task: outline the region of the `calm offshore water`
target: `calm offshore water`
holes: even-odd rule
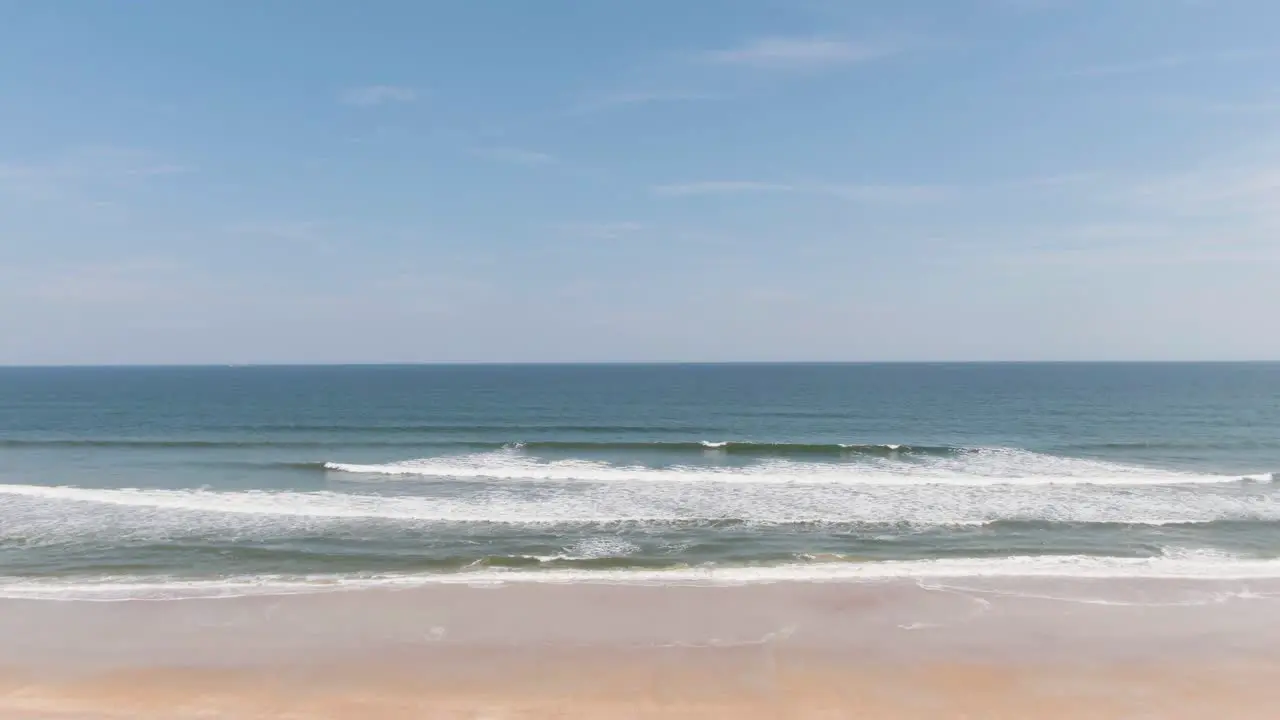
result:
[[[722,581],[998,574],[1224,577],[1280,577],[1280,410],[1280,364],[896,364],[886,365],[484,366],[0,369],[0,596],[113,598],[284,591],[444,581],[547,580]]]

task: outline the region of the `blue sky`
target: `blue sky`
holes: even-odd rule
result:
[[[1280,4],[1267,0],[734,0],[379,2],[0,0],[0,363],[1184,359],[1280,359]]]

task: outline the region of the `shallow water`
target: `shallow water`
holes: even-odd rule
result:
[[[966,365],[413,366],[409,367],[0,369],[0,597],[118,597],[241,592],[467,579],[751,579],[985,575],[1280,577],[1280,494],[1272,474],[1280,469],[1280,364],[972,364]]]

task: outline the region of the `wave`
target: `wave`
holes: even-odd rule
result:
[[[894,457],[869,457],[847,463],[800,462],[777,458],[742,466],[679,465],[664,467],[622,465],[580,459],[549,461],[511,451],[452,456],[443,456],[382,464],[324,463],[328,470],[368,476],[408,476],[452,480],[506,480],[612,483],[636,482],[837,485],[915,485],[930,484],[969,485],[1161,485],[1230,483],[1244,480],[1271,482],[1274,475],[1220,475],[1163,470],[1096,460],[1062,457],[1019,450],[990,448],[943,454],[929,454],[905,463]]]
[[[304,594],[384,588],[410,588],[437,585],[497,585],[522,583],[660,585],[744,585],[789,582],[817,583],[950,580],[976,578],[1155,579],[1234,581],[1280,578],[1280,559],[1247,558],[1208,551],[1172,551],[1152,558],[1128,558],[1086,555],[1056,556],[1015,556],[991,558],[951,558],[930,560],[853,562],[829,561],[768,566],[736,567],[710,566],[651,569],[610,570],[495,568],[450,573],[267,575],[239,576],[210,579],[146,576],[55,578],[0,577],[0,598],[105,601],[145,599],[155,600]]]
[[[309,424],[244,426],[211,429],[220,432],[246,433],[242,435],[191,437],[18,437],[0,438],[0,448],[56,448],[134,450],[197,450],[220,451],[286,449],[311,450],[335,447],[435,448],[442,452],[518,452],[532,455],[613,454],[675,458],[683,454],[692,458],[804,459],[852,462],[867,460],[887,460],[920,464],[935,459],[983,459],[998,454],[1056,458],[1060,462],[1088,463],[1090,455],[1148,450],[1252,450],[1280,447],[1280,443],[1194,444],[1171,442],[1105,442],[1064,445],[1052,449],[1051,454],[1011,448],[992,448],[896,443],[822,443],[708,439],[700,440],[487,440],[449,435],[469,433],[489,433],[511,436],[557,432],[595,434],[654,433],[687,433],[701,429],[661,426],[521,425],[398,425],[374,426]],[[414,474],[401,469],[413,461],[383,464],[385,474]],[[333,461],[329,469],[344,470],[357,466]],[[375,472],[372,465],[363,465],[361,472]],[[305,437],[300,433],[318,433],[316,437]],[[1171,473],[1185,478],[1189,473]],[[337,438],[326,434],[341,433]]]
[[[445,524],[602,528],[781,527],[804,531],[819,526],[842,529],[895,525],[917,528],[975,526],[1020,522],[1163,526],[1238,521],[1280,522],[1280,495],[1250,486],[1163,486],[1136,491],[1124,486],[868,485],[752,485],[727,488],[720,484],[641,484],[473,485],[441,495],[387,495],[318,491],[218,491],[199,489],[97,489],[66,486],[0,485],[0,544],[24,545],[76,542],[148,541],[196,537],[264,538],[342,532],[371,523],[390,524],[396,532]]]
[[[754,457],[821,456],[845,457],[852,456],[894,457],[905,455],[927,455],[950,456],[969,451],[964,448],[941,446],[911,446],[900,444],[806,443],[703,440],[699,441],[605,442],[558,441],[534,441],[505,444],[506,449],[531,451],[544,450],[565,452],[576,451],[596,452],[623,451],[677,453],[682,452],[713,453]]]
[[[239,425],[214,430],[240,430],[254,432],[331,432],[354,433],[398,432],[447,433],[504,433],[527,434],[542,432],[574,432],[586,434],[601,433],[633,433],[714,432],[718,429],[692,425],[595,424],[553,424],[481,423],[464,424],[452,423],[352,424],[322,424],[300,423],[299,424]]]

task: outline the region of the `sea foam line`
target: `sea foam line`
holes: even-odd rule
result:
[[[64,486],[0,485],[0,537],[26,541],[95,536],[201,532],[231,525],[259,533],[278,533],[319,522],[478,523],[525,525],[704,524],[730,522],[763,526],[800,524],[853,525],[899,524],[916,527],[979,525],[1005,521],[1158,525],[1238,521],[1280,521],[1280,496],[1268,489],[1178,486],[1145,488],[1141,493],[1122,487],[953,485],[819,486],[758,485],[733,488],[706,484],[677,486],[642,484],[589,484],[531,488],[478,485],[451,490],[448,496],[374,495],[319,491],[217,491],[197,489],[93,489]]]
[[[1015,556],[999,558],[951,558],[934,560],[796,564],[762,567],[697,567],[662,570],[486,570],[436,574],[286,575],[237,576],[218,579],[194,579],[123,576],[92,578],[43,579],[0,577],[0,599],[98,600],[221,598],[261,595],[283,595],[371,589],[404,589],[437,585],[573,584],[729,586],[793,582],[820,583],[908,580],[953,580],[971,578],[1167,579],[1218,581],[1280,579],[1280,559],[1243,558],[1210,551],[1183,551],[1150,558],[1130,558],[1087,556]]]
[[[508,452],[436,457],[379,464],[326,462],[324,469],[356,475],[415,477],[454,480],[509,480],[555,482],[611,483],[643,482],[682,483],[829,485],[1148,485],[1215,484],[1246,481],[1269,482],[1275,478],[1270,474],[1250,476],[1203,474],[1146,468],[1102,461],[1060,457],[1011,449],[986,449],[951,457],[930,457],[914,463],[875,458],[858,462],[801,462],[774,459],[739,466],[677,465],[665,467],[625,466],[590,460],[545,461]]]

